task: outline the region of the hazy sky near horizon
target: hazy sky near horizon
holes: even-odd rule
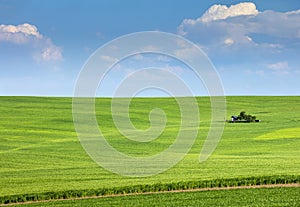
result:
[[[59,0],[0,0],[0,95],[68,96],[72,96],[79,72],[91,54],[100,47],[110,41],[120,36],[136,32],[147,31],[160,31],[179,35],[191,41],[201,48],[208,56],[219,74],[226,95],[300,95],[300,0],[279,0],[251,1],[221,0],[217,1],[199,0],[180,1],[168,0],[161,1],[157,0],[130,0],[126,1],[118,0],[83,1]],[[195,95],[203,95],[204,86],[200,86],[182,63],[165,58],[145,55],[121,62],[108,79],[98,94],[105,96],[111,96],[121,77],[140,67],[159,67],[174,71],[186,81],[192,89]],[[154,96],[161,95],[153,90],[145,95]],[[166,78],[161,73],[150,78]]]

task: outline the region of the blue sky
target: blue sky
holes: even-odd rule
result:
[[[195,43],[208,55],[220,76],[226,95],[300,95],[300,4],[298,0],[280,0],[250,1],[246,3],[242,1],[221,1],[191,0],[187,1],[157,0],[131,0],[127,1],[117,0],[83,1],[51,0],[0,0],[0,95],[68,96],[72,96],[77,77],[82,67],[92,53],[102,45],[120,36],[135,32],[148,31],[158,31],[167,32],[179,35]],[[177,71],[190,86],[196,95],[203,95],[203,86],[198,85],[192,74],[185,73],[185,67],[177,61],[171,61],[166,65],[164,61],[160,62],[150,55],[142,62],[123,61],[117,70],[116,68],[99,95],[111,96],[113,92],[110,86],[114,87],[126,70],[131,67],[145,67],[144,62],[149,68],[154,61],[153,67],[168,67]],[[153,91],[147,95],[156,95]]]

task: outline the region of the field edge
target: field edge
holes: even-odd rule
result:
[[[287,184],[300,184],[300,175],[275,175],[271,176],[251,177],[247,177],[220,179],[193,181],[180,182],[172,183],[159,183],[151,185],[138,185],[121,187],[107,188],[94,189],[74,190],[51,192],[47,192],[28,194],[24,194],[4,196],[0,196],[0,205],[10,204],[23,203],[38,201],[47,201],[65,199],[70,199],[94,197],[109,196],[126,195],[146,193],[153,193],[189,190],[209,190],[225,188],[260,186],[272,185]]]

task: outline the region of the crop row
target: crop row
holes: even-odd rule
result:
[[[179,190],[197,189],[206,188],[228,187],[243,186],[263,185],[274,184],[283,184],[300,183],[300,175],[275,175],[273,176],[250,177],[242,178],[232,178],[208,180],[193,181],[189,181],[172,183],[160,183],[149,185],[138,185],[128,186],[109,188],[93,189],[81,190],[72,190],[56,192],[45,192],[29,194],[12,195],[2,196],[0,198],[0,204],[5,204],[23,202],[44,200],[65,199],[86,197],[95,196],[103,196],[107,195],[139,193],[152,192],[157,192]]]

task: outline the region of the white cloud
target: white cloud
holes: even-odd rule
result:
[[[42,59],[43,60],[49,61],[54,60],[62,60],[62,50],[61,48],[54,45],[52,45],[49,47],[44,48],[42,52],[41,51],[40,56]]]
[[[226,38],[224,41],[224,42],[226,45],[230,45],[234,44],[234,40],[230,38]]]
[[[185,70],[186,72],[186,68],[180,67],[182,66],[176,66],[168,65],[164,67],[166,71],[167,70],[171,71],[175,74],[180,75],[184,73]]]
[[[132,56],[134,57],[131,57],[135,60],[143,60],[144,58],[145,57],[141,54],[139,53]]]
[[[300,14],[300,8],[299,10],[287,12],[287,14],[291,15],[296,14],[296,15]]]
[[[194,19],[184,19],[177,29],[179,34],[191,40],[199,45],[210,55],[214,53],[220,55],[220,52],[224,52],[228,55],[230,51],[234,51],[239,54],[243,54],[246,51],[248,56],[252,50],[255,55],[259,51],[263,51],[268,53],[277,54],[286,49],[300,46],[294,43],[299,42],[300,34],[300,10],[285,12],[265,11],[259,12],[253,3],[240,3],[229,7],[222,5],[214,5],[198,18]],[[233,45],[236,47],[226,47],[229,45]]]
[[[274,70],[278,71],[279,70],[285,70],[289,68],[288,62],[284,61],[285,62],[279,62],[271,64],[268,65],[268,68]]]
[[[40,33],[35,25],[26,23],[18,25],[8,25],[0,24],[0,42],[7,42],[16,44],[21,45],[25,45],[30,47],[34,54],[33,56],[35,60],[40,61],[51,61],[62,60],[62,48],[57,46],[53,44],[50,38],[46,37]]]
[[[17,25],[18,26],[12,25],[7,25],[1,24],[0,27],[0,41],[4,41],[11,42],[19,44],[23,44],[29,41],[31,37],[37,38],[41,39],[43,37],[38,31],[36,26],[26,23],[25,24]]]
[[[175,54],[177,58],[187,59],[192,58],[196,58],[198,56],[199,52],[197,48],[195,47],[184,47],[186,48],[181,48],[174,51],[174,55]]]
[[[258,14],[258,10],[256,8],[255,4],[251,2],[243,2],[245,3],[241,3],[228,7],[224,5],[214,5],[207,10],[203,15],[202,17],[198,19],[198,21],[207,22],[218,20],[222,20],[231,17],[233,17],[245,15],[256,15]]]
[[[245,36],[246,39],[251,42],[252,40],[252,38],[248,36]]]
[[[282,62],[278,62],[267,65],[267,67],[273,71],[273,73],[277,74],[278,75],[285,75],[290,74],[289,66],[288,62],[284,61]]]
[[[101,57],[100,55],[100,59],[107,62],[112,63],[120,61],[116,58],[111,56],[106,55],[102,55]]]

